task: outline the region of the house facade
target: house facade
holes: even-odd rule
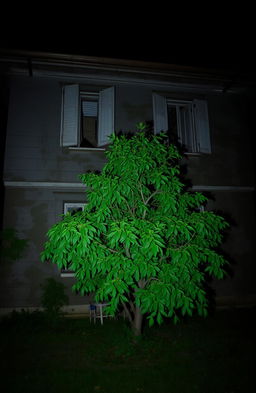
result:
[[[39,262],[48,229],[61,218],[62,214],[82,209],[86,201],[86,190],[79,180],[78,175],[90,171],[100,171],[106,161],[105,156],[109,134],[134,132],[136,123],[146,121],[153,125],[153,132],[167,131],[171,140],[181,142],[185,152],[182,164],[186,170],[186,178],[191,184],[191,189],[205,193],[210,198],[206,208],[223,214],[232,225],[222,247],[231,262],[231,273],[224,281],[212,282],[218,304],[246,305],[255,302],[256,294],[254,279],[256,273],[254,248],[255,240],[255,184],[252,118],[255,83],[247,74],[237,74],[228,70],[212,70],[136,61],[29,52],[2,52],[0,56],[2,122],[1,126],[3,181],[2,227],[15,229],[19,237],[28,240],[28,245],[19,259],[14,261],[2,261],[0,268],[0,312],[20,308],[36,308],[40,306],[41,285],[47,277],[52,277],[65,284],[69,298],[69,312],[83,312],[90,299],[71,292],[75,279],[71,271],[59,271],[55,265]]]

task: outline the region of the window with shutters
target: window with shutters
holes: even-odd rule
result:
[[[114,131],[114,87],[103,89],[97,92],[89,92],[81,90],[78,84],[68,85],[63,87],[62,106],[61,137],[60,142],[61,146],[68,147],[96,149],[104,148],[109,142],[109,137]]]
[[[185,149],[189,153],[211,153],[210,131],[209,126],[207,101],[199,99],[189,100],[174,100],[158,94],[153,94],[153,106],[154,128],[155,135],[156,134],[162,131],[167,132],[171,143],[179,142]]]

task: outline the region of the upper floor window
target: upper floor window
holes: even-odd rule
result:
[[[156,134],[162,131],[166,131],[168,133],[170,141],[174,141],[176,140],[185,147],[188,153],[211,153],[210,131],[209,128],[208,112],[207,101],[199,99],[189,100],[177,100],[166,98],[166,97],[155,93],[153,96],[154,131]]]
[[[102,148],[110,142],[108,138],[114,131],[114,87],[107,88],[99,91],[100,92],[92,92],[80,91],[79,85],[76,84],[72,85],[67,85],[63,87],[62,106],[61,138],[60,142],[61,146],[72,147],[97,148]]]

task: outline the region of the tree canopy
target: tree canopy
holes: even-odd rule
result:
[[[150,326],[156,320],[159,324],[167,316],[177,321],[180,315],[191,315],[196,311],[201,315],[207,315],[208,302],[204,285],[206,274],[220,279],[224,278],[226,261],[222,255],[217,252],[217,248],[222,242],[222,232],[228,225],[222,217],[212,212],[200,209],[208,201],[205,196],[197,192],[189,192],[181,181],[179,162],[181,157],[176,147],[168,144],[165,134],[148,136],[144,131],[139,131],[131,137],[112,135],[110,147],[106,152],[107,162],[100,173],[88,173],[80,175],[80,179],[85,185],[87,201],[84,211],[73,215],[67,214],[47,232],[48,238],[42,254],[42,261],[49,260],[62,268],[69,268],[75,272],[76,282],[74,289],[82,294],[94,293],[96,302],[108,301],[108,313],[114,313],[123,306],[136,334],[140,334],[143,314],[147,316]]]

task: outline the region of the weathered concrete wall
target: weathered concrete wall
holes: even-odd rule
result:
[[[218,296],[231,296],[239,298],[243,298],[247,295],[255,295],[255,282],[254,278],[256,273],[255,254],[255,196],[253,192],[220,191],[212,193],[212,198],[208,203],[208,208],[225,217],[230,224],[230,228],[226,232],[222,249],[230,264],[227,277],[223,280],[214,281],[213,286]]]
[[[11,307],[40,306],[41,290],[40,286],[46,278],[53,277],[66,285],[71,304],[85,304],[88,300],[72,292],[71,288],[75,281],[74,278],[61,278],[59,270],[56,266],[49,263],[41,263],[40,256],[44,241],[46,241],[46,232],[53,224],[60,220],[63,213],[63,201],[84,202],[85,200],[84,192],[66,192],[54,190],[23,189],[11,188],[7,188],[6,195],[4,217],[5,227],[9,227],[17,229],[19,237],[28,240],[28,246],[20,259],[16,261],[4,261],[1,266],[0,285],[0,307]]]
[[[152,89],[148,87],[128,86],[116,86],[116,132],[134,132],[136,128],[136,123],[143,121],[153,121],[152,104]]]
[[[36,181],[64,181],[68,182],[77,181],[77,175],[87,170],[96,170],[101,168],[106,160],[103,152],[85,152],[71,151],[60,146],[61,92],[62,83],[55,80],[50,80],[30,78],[22,78],[13,80],[11,89],[5,163],[5,179],[11,180]],[[191,157],[187,160],[188,174],[195,184],[214,185],[248,185],[253,183],[252,158],[252,134],[248,120],[247,103],[243,96],[224,95],[207,95],[212,142],[212,154],[195,157]],[[137,121],[152,121],[153,117],[152,108],[152,89],[143,87],[131,86],[116,86],[116,131],[134,131]]]
[[[31,78],[15,78],[12,82],[10,99],[5,162],[5,179],[11,180],[30,181],[36,181],[77,182],[79,174],[89,170],[95,170],[101,168],[105,159],[103,152],[75,152],[68,149],[60,147],[61,98],[62,94],[62,83],[55,80],[50,80]]]
[[[213,188],[211,192],[214,199],[209,201],[208,208],[225,212],[231,220],[232,228],[223,247],[232,260],[233,276],[213,284],[218,296],[242,296],[255,294],[254,285],[255,262],[254,246],[255,224],[254,195],[252,191],[254,181],[251,127],[247,115],[247,101],[238,95],[208,94],[210,124],[212,143],[212,155],[189,156],[182,161],[187,167],[186,177],[191,179],[193,185],[208,186],[233,186],[231,190],[219,191]],[[10,97],[4,177],[6,181],[35,182],[78,182],[77,175],[88,170],[100,170],[105,162],[104,152],[82,151],[72,151],[60,147],[61,89],[63,82],[55,79],[15,77],[12,81],[10,88]],[[53,187],[21,187],[7,187],[5,193],[4,226],[16,228],[20,236],[29,240],[29,246],[22,258],[15,262],[5,262],[0,268],[0,307],[12,307],[39,306],[41,293],[40,285],[46,277],[51,276],[67,284],[71,304],[83,304],[89,301],[70,292],[74,278],[61,278],[56,266],[40,263],[40,257],[47,230],[58,220],[63,212],[63,202],[85,202],[85,195],[82,190],[60,189]],[[115,113],[116,131],[133,131],[138,121],[149,121],[153,120],[152,105],[152,89],[148,86],[120,84],[116,86],[116,104]],[[246,186],[247,190],[242,191],[235,187]]]
[[[244,96],[233,94],[227,95],[223,94],[221,95],[211,95],[207,96],[212,146],[212,154],[195,157],[191,157],[187,158],[188,177],[193,179],[193,184],[229,186],[247,186],[254,185],[255,177],[254,168],[253,145],[253,133],[252,124],[250,121],[249,104],[248,99]]]

